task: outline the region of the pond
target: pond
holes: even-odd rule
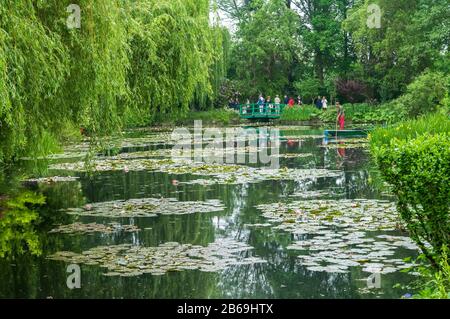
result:
[[[88,142],[67,148],[65,154],[38,160],[38,165],[51,168],[44,175],[24,183],[28,189],[23,196],[43,195],[46,204],[34,210],[24,207],[41,222],[36,226],[17,226],[7,210],[0,216],[2,257],[0,261],[0,298],[386,298],[399,298],[410,291],[395,286],[407,285],[418,278],[404,270],[412,266],[407,257],[417,257],[418,249],[408,237],[396,213],[394,199],[378,180],[378,174],[371,160],[366,139],[323,140],[323,128],[308,126],[268,127],[267,132],[277,132],[277,142],[263,134],[265,127],[254,128],[256,142],[233,143],[223,152],[244,154],[245,163],[202,163],[173,158],[171,132],[144,130],[126,131],[123,139],[110,141],[111,152],[97,155],[88,165],[82,160],[88,149]],[[280,169],[267,169],[267,163],[251,161],[249,153],[272,149],[275,144],[278,151],[272,157]],[[70,290],[67,285],[68,265],[80,266],[81,288]]]

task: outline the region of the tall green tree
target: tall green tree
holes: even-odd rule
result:
[[[291,71],[293,61],[298,59],[302,49],[299,37],[299,22],[296,14],[287,7],[285,0],[270,0],[266,1],[259,1],[259,8],[249,16],[247,20],[239,24],[239,30],[236,35],[237,39],[233,49],[233,65],[232,72],[234,77],[240,81],[239,89],[244,95],[255,97],[260,93],[275,95],[282,94],[291,88],[291,84],[288,75]]]
[[[354,7],[345,23],[346,29],[352,33],[358,58],[358,63],[355,68],[355,76],[358,76],[372,87],[375,95],[382,100],[387,100],[397,97],[405,92],[407,85],[428,68],[441,70],[448,67],[449,55],[448,51],[450,35],[450,29],[448,21],[450,14],[450,7],[447,0],[401,0],[395,1],[383,0],[373,1],[366,0]],[[381,10],[380,28],[368,28],[367,21],[371,14],[369,8],[370,4],[377,4]]]
[[[179,0],[167,1],[145,0],[134,0],[130,13],[132,25],[130,40],[131,54],[131,69],[128,76],[132,99],[132,103],[137,107],[146,108],[153,118],[159,115],[169,113],[173,114],[185,112],[189,109],[190,102],[194,99],[196,93],[202,92],[211,93],[210,76],[210,67],[214,62],[214,50],[212,43],[214,33],[209,26],[209,0]]]
[[[353,5],[353,0],[293,0],[292,3],[297,10],[301,24],[301,36],[306,49],[306,58],[310,61],[311,67],[309,74],[317,79],[323,88],[325,84],[333,74],[338,72],[345,75],[352,61],[352,48],[350,35],[342,27],[342,23],[346,18],[348,9]]]

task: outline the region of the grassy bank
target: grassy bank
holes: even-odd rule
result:
[[[392,123],[397,122],[403,119],[403,114],[396,109],[390,104],[372,105],[365,103],[358,104],[343,104],[347,122],[358,123]],[[319,110],[315,107],[310,105],[300,107],[296,106],[292,108],[286,108],[283,112],[279,122],[286,123],[291,123],[295,121],[320,121],[326,123],[333,123],[336,121],[337,113],[335,106],[331,106],[326,110]]]
[[[386,128],[379,128],[371,133],[370,138],[371,145],[374,151],[384,147],[389,147],[393,141],[408,141],[425,134],[432,134],[432,135],[445,133],[450,134],[450,121],[448,115],[436,113],[431,115],[401,122]]]

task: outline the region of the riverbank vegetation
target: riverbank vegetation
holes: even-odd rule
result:
[[[391,127],[377,129],[371,135],[371,149],[384,179],[392,186],[392,190],[398,200],[397,207],[411,237],[419,246],[425,259],[432,265],[431,269],[422,266],[421,271],[425,278],[430,278],[424,290],[419,295],[423,297],[450,297],[450,280],[447,255],[450,244],[450,205],[450,121],[447,110],[443,109],[443,114],[438,113],[403,122]]]

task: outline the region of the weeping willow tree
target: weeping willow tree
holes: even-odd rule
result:
[[[209,23],[209,0],[25,0],[21,1],[3,0],[0,11],[0,161],[10,160],[29,152],[31,148],[41,147],[40,154],[44,152],[68,130],[86,129],[95,136],[111,133],[119,129],[127,112],[139,112],[148,115],[149,120],[156,120],[158,116],[169,114],[176,115],[187,111],[192,103],[213,95],[223,74],[221,63],[223,57],[221,32]],[[81,10],[81,28],[68,28],[66,21],[69,15],[66,8],[75,2]]]
[[[187,111],[191,102],[198,92],[208,94],[211,90],[209,70],[214,61],[215,51],[212,44],[211,37],[212,31],[209,25],[209,0],[134,0],[130,2],[130,32],[131,68],[128,76],[131,93],[131,97],[134,107],[148,111],[153,119],[166,114],[176,115]]]
[[[48,31],[42,24],[36,14],[35,8],[32,1],[23,1],[5,0],[0,7],[0,135],[1,142],[0,153],[0,159],[10,159],[25,149],[28,145],[32,145],[35,139],[42,135],[48,123],[53,121],[55,116],[52,107],[55,102],[55,95],[62,86],[67,70],[68,55],[58,36]]]
[[[79,29],[75,28],[71,29],[67,27],[66,19],[69,14],[66,9],[74,0],[49,0],[47,1],[38,1],[38,9],[37,14],[45,27],[60,37],[61,41],[67,52],[68,60],[66,65],[67,75],[56,97],[58,110],[75,123],[86,128],[95,133],[109,133],[120,126],[120,106],[127,96],[128,92],[126,76],[129,65],[128,56],[128,36],[125,24],[126,22],[121,0],[78,0],[77,4],[81,10],[81,24]]]
[[[213,62],[210,67],[209,74],[211,89],[209,90],[204,90],[201,86],[196,92],[195,97],[191,104],[191,109],[202,110],[214,107],[223,107],[227,101],[221,101],[221,96],[220,95],[221,89],[227,76],[229,65],[229,59],[231,48],[231,37],[227,28],[220,26],[220,19],[218,14],[216,1],[214,1],[212,9],[213,17],[213,25],[210,31],[210,38],[212,43],[213,55]]]
[[[7,4],[1,7],[0,22],[1,59],[0,112],[1,129],[0,133],[2,140],[0,158],[8,160],[50,140],[55,139],[66,126],[85,127],[94,132],[106,132],[118,127],[118,109],[119,101],[125,98],[127,92],[126,71],[128,66],[127,49],[127,34],[123,24],[120,7],[116,0],[80,0],[79,5],[83,10],[83,23],[79,29],[68,29],[66,22],[68,14],[66,9],[70,1],[51,0],[45,2],[28,0],[19,2],[10,0],[6,0]]]
[[[202,110],[217,107],[222,107],[226,104],[228,100],[223,101],[220,94],[228,73],[229,63],[229,56],[231,48],[231,38],[228,29],[215,25],[212,29],[212,39],[213,47],[215,51],[214,56],[215,58],[213,63],[210,68],[210,80],[211,90],[206,91],[199,89],[192,104],[192,109],[198,110]]]

